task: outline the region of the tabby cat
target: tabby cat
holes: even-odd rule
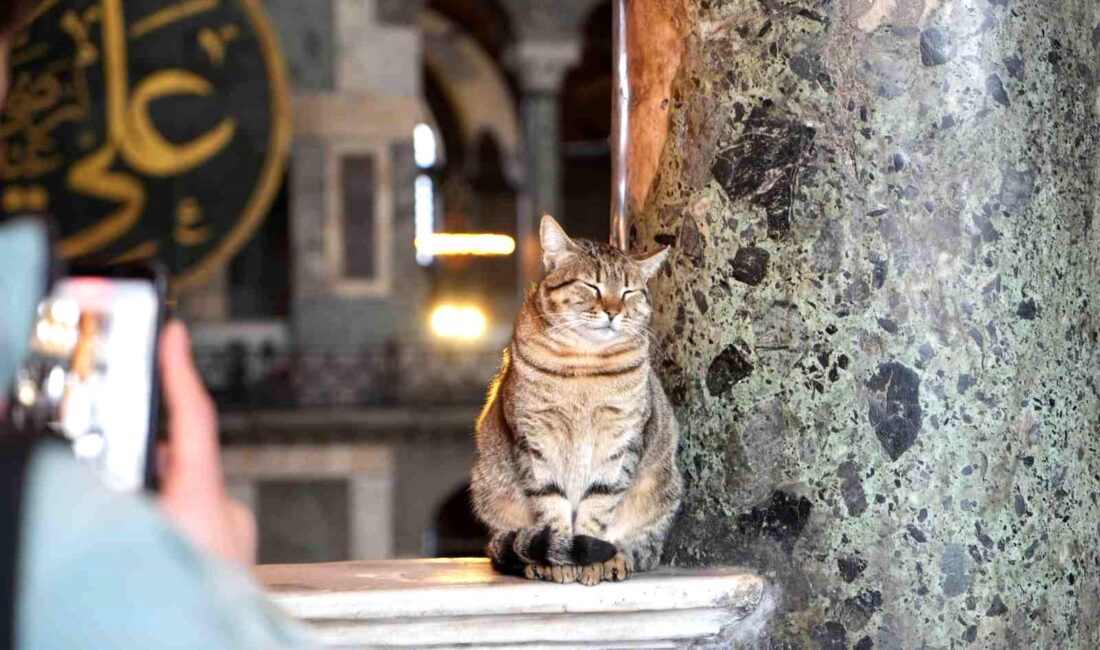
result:
[[[545,216],[540,228],[544,277],[528,295],[517,317],[513,336],[477,424],[477,457],[472,474],[472,494],[475,512],[491,531],[488,554],[497,570],[537,579],[593,585],[603,580],[624,580],[633,572],[651,569],[657,564],[683,490],[676,463],[677,426],[671,406],[651,365],[648,328],[652,308],[647,283],[666,260],[667,249],[635,258],[607,244],[570,239],[553,218]]]

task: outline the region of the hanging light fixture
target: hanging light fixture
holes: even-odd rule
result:
[[[416,237],[415,246],[418,257],[451,256],[504,256],[511,255],[515,250],[515,242],[513,238],[507,235],[483,233],[433,233]]]
[[[478,307],[471,305],[460,305],[444,303],[435,307],[430,314],[429,323],[431,330],[435,336],[441,339],[461,341],[473,341],[482,338],[488,329],[488,320],[484,311]]]

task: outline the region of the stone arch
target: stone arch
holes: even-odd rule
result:
[[[479,42],[452,20],[435,11],[426,10],[421,13],[419,21],[423,37],[424,62],[429,74],[435,79],[448,102],[455,111],[456,124],[468,149],[473,149],[483,133],[490,133],[501,152],[504,170],[509,180],[517,186],[522,180],[522,134],[518,114],[507,78],[502,70]]]
[[[448,18],[471,35],[494,60],[503,61],[506,50],[514,38],[510,16],[498,0],[432,0],[423,4],[428,8]]]

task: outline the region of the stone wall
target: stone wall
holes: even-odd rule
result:
[[[782,590],[783,610],[769,629],[768,647],[884,648],[1011,647],[1100,648],[1100,580],[1097,576],[1100,497],[1100,230],[1094,222],[1100,205],[1100,6],[1092,0],[686,0],[684,59],[670,99],[671,130],[647,204],[636,218],[633,246],[673,245],[670,269],[654,283],[655,327],[664,343],[663,378],[682,421],[681,465],[689,488],[666,558],[679,565],[741,562],[766,570]]]
[[[333,0],[310,0],[308,12],[300,0],[264,0],[263,4],[279,36],[294,90],[298,92],[330,92],[334,86],[334,52],[333,25],[334,13]]]
[[[327,0],[317,5],[318,15],[300,19],[281,1],[268,3],[295,71],[295,144],[290,165],[291,191],[292,292],[291,325],[293,340],[312,346],[352,348],[362,345],[421,339],[423,331],[422,314],[429,279],[415,263],[413,187],[416,173],[412,149],[412,129],[426,114],[421,95],[422,53],[418,28],[403,22],[386,22],[394,13],[374,0]],[[376,274],[368,286],[342,277],[343,232],[341,226],[339,160],[346,155],[370,155],[375,163]]]
[[[437,518],[446,501],[467,484],[474,453],[472,426],[478,410],[474,405],[458,407],[429,407],[357,410],[259,411],[221,415],[225,473],[229,491],[256,512],[261,534],[260,547],[268,551],[261,562],[316,562],[424,556],[434,550]]]
[[[366,295],[344,289],[333,268],[332,246],[342,244],[341,234],[332,230],[332,196],[337,180],[329,173],[338,151],[348,147],[348,141],[329,134],[318,137],[299,136],[295,144],[292,174],[292,196],[291,239],[294,253],[292,320],[293,340],[307,346],[353,349],[358,346],[420,341],[424,336],[423,312],[428,283],[423,270],[416,266],[414,245],[413,186],[416,171],[411,140],[400,141],[395,133],[393,144],[385,145],[386,136],[371,136],[351,146],[378,153],[378,161],[389,173],[375,190],[385,194],[389,212],[379,211],[378,218],[387,220],[389,253],[388,262],[379,263],[383,286],[379,291]]]

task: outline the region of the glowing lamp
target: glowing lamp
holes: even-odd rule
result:
[[[471,233],[456,234],[442,233],[434,233],[416,237],[415,245],[418,255],[429,256],[456,256],[460,255],[479,256],[502,256],[511,255],[515,250],[515,240],[508,235]]]
[[[445,304],[435,307],[430,316],[430,327],[435,336],[442,339],[466,341],[472,341],[481,338],[487,330],[487,319],[485,313],[478,307]]]

